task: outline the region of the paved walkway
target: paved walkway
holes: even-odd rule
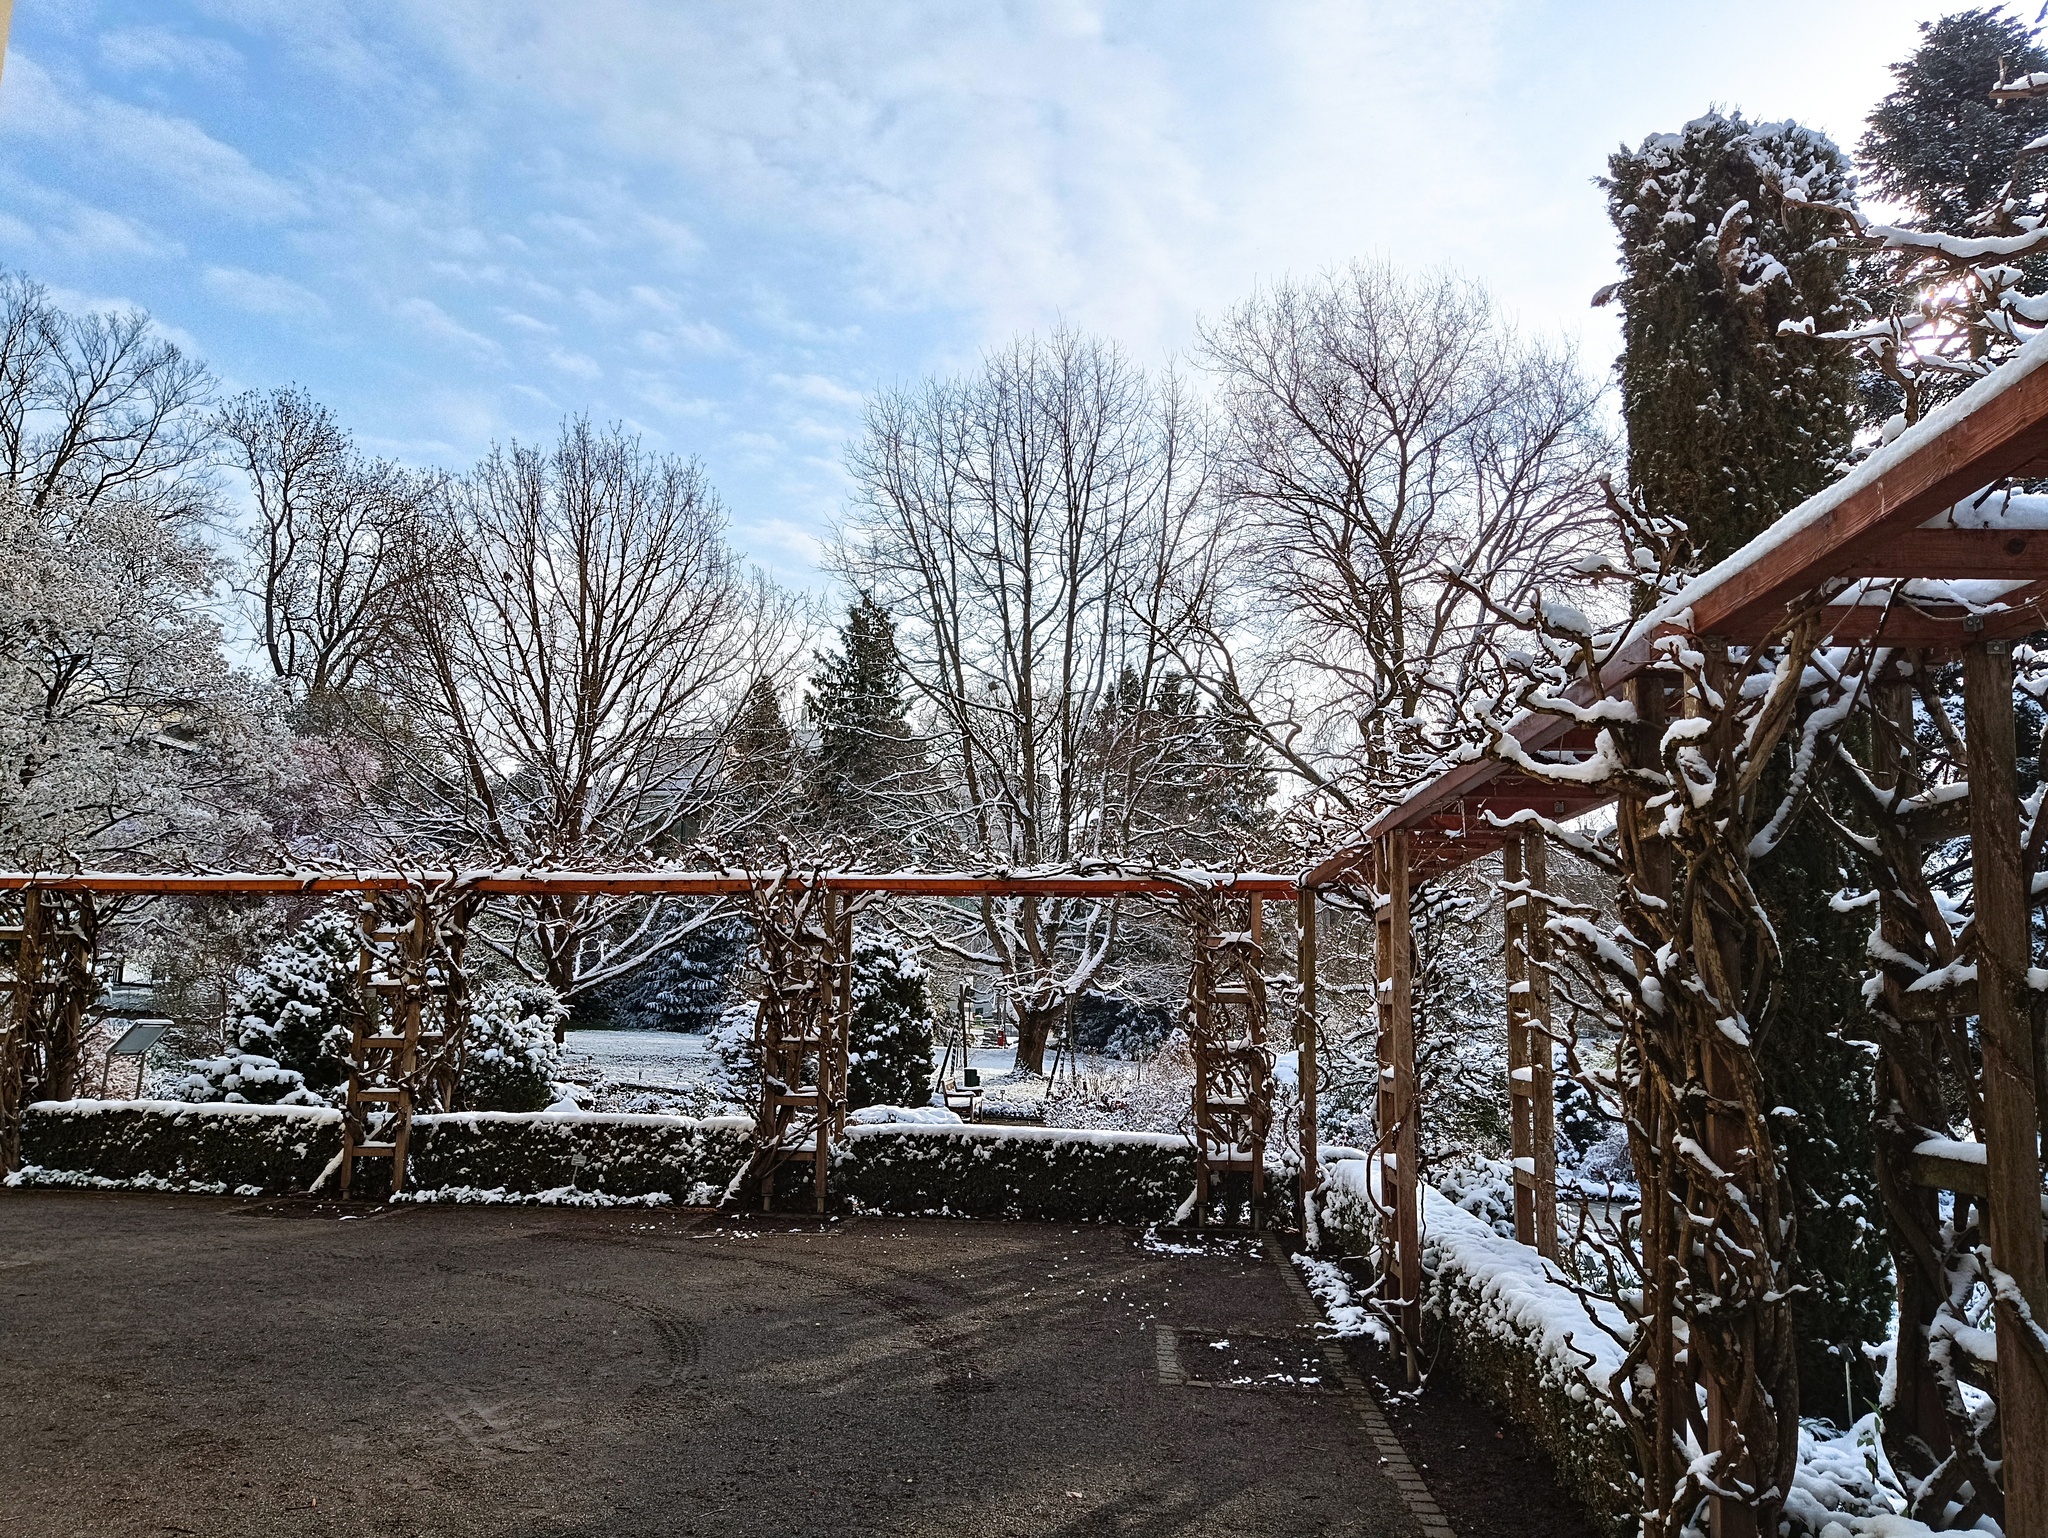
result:
[[[300,1206],[172,1197],[0,1193],[0,1532],[25,1538],[144,1534],[615,1535],[1403,1535],[1418,1532],[1272,1260],[1248,1242],[1197,1255],[1149,1249],[1133,1231],[971,1223],[727,1223],[674,1213],[404,1208],[341,1221]]]

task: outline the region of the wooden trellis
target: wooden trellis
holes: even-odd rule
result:
[[[1547,889],[1547,854],[1543,832],[1532,827],[1504,845],[1503,868],[1509,1109],[1517,1239],[1550,1259],[1557,1259],[1557,1208],[1553,1038],[1551,1034],[1551,945],[1541,893]]]
[[[419,891],[363,904],[358,917],[358,982],[360,1006],[352,1021],[351,1062],[345,1092],[342,1157],[338,1183],[341,1195],[348,1195],[357,1159],[390,1159],[394,1194],[405,1189],[412,1120],[420,1109],[451,1104],[460,1043],[468,1022],[468,997],[462,961],[473,898],[437,901],[432,893]]]
[[[93,967],[97,914],[91,892],[59,893],[29,889],[14,900],[12,922],[0,926],[0,990],[6,997],[0,1008],[0,1172],[19,1167],[22,1112],[28,1104],[41,1099],[66,1099],[73,1094],[84,1016],[100,991]]]
[[[1410,1381],[1416,1379],[1422,1342],[1421,1293],[1422,1283],[1419,1161],[1419,1107],[1413,1003],[1414,955],[1409,835],[1403,829],[1386,835],[1379,861],[1384,889],[1376,906],[1376,1059],[1379,1073],[1372,1192],[1380,1217],[1382,1299],[1392,1314]]]
[[[819,885],[777,880],[752,895],[755,936],[753,964],[757,974],[755,1041],[760,1067],[760,1097],[750,1158],[736,1186],[764,1212],[773,1207],[779,1171],[790,1164],[810,1164],[813,1210],[825,1212],[831,1144],[844,1130],[848,1089],[853,905],[842,894]]]
[[[1196,1222],[1204,1225],[1218,1182],[1243,1177],[1246,1182],[1249,1224],[1255,1230],[1261,1227],[1266,1146],[1273,1115],[1273,1054],[1268,1043],[1268,988],[1263,972],[1263,900],[1251,897],[1248,928],[1237,932],[1221,929],[1218,901],[1206,895],[1183,900],[1181,907],[1194,935],[1188,997],[1182,1013],[1193,1061],[1192,1126],[1197,1165]]]

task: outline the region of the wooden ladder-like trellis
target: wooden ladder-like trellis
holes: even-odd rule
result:
[[[844,1131],[847,1110],[851,1003],[852,905],[843,895],[815,884],[798,884],[784,879],[753,894],[757,985],[755,1039],[760,1067],[760,1098],[749,1160],[735,1189],[765,1212],[773,1207],[779,1171],[787,1165],[810,1163],[813,1210],[825,1212],[832,1141]]]
[[[0,1007],[0,1173],[19,1167],[22,1118],[27,1105],[39,1099],[68,1099],[73,1094],[85,1013],[100,993],[93,967],[97,917],[91,893],[64,894],[30,889],[16,898],[10,923],[0,925],[0,992],[6,995]]]
[[[351,1064],[346,1086],[339,1191],[347,1196],[358,1159],[390,1159],[392,1193],[404,1191],[413,1117],[423,1105],[447,1105],[452,1098],[457,1052],[468,1016],[462,956],[472,901],[436,902],[429,893],[415,893],[401,899],[402,916],[394,922],[389,904],[365,903],[359,913],[358,1009],[352,1021]]]
[[[1192,1115],[1197,1171],[1195,1219],[1205,1227],[1218,1182],[1242,1176],[1247,1181],[1248,1225],[1256,1231],[1262,1225],[1266,1144],[1272,1121],[1274,1055],[1268,1044],[1268,988],[1263,972],[1263,902],[1249,897],[1249,926],[1243,931],[1222,930],[1218,899],[1205,895],[1183,899],[1180,905],[1193,933],[1193,952],[1183,1017],[1193,1061]]]

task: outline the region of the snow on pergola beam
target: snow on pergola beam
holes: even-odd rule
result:
[[[781,882],[841,892],[891,894],[909,897],[1062,897],[1183,896],[1193,892],[1286,899],[1296,896],[1298,881],[1291,875],[1198,870],[1121,874],[1031,873],[992,875],[906,871],[589,872],[474,869],[470,870],[156,873],[92,872],[0,872],[0,892],[34,890],[137,896],[278,895],[439,891],[512,896],[740,896]]]
[[[1832,591],[1825,640],[1951,650],[1980,639],[2013,639],[2048,626],[2048,520],[2039,497],[2017,507],[1979,495],[2002,480],[2048,475],[2048,337],[2042,337],[1769,528],[1634,625],[1602,669],[1598,686],[1583,680],[1567,693],[1578,704],[1613,695],[1652,664],[1654,638],[1681,628],[1743,645],[1768,636],[1791,607],[1815,591]],[[1370,824],[1364,841],[1327,857],[1302,879],[1308,887],[1370,883],[1376,841],[1398,828],[1416,832],[1414,874],[1457,866],[1500,846],[1482,834],[1488,809],[1509,766],[1486,757],[1450,766]],[[1568,733],[1583,731],[1558,715],[1531,715],[1513,725],[1513,736],[1532,754],[1566,745]],[[1611,803],[1608,794],[1574,797],[1569,790],[1556,794],[1572,817]],[[1445,836],[1447,822],[1471,830],[1465,837]]]

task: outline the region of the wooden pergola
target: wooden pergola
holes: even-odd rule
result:
[[[1598,675],[1567,691],[1574,705],[1620,696],[1644,703],[1639,720],[1659,717],[1665,688],[1654,660],[1659,637],[1681,633],[1742,646],[1773,636],[1794,606],[1824,596],[1823,645],[1885,645],[1935,660],[1962,660],[1971,769],[1970,826],[1979,967],[2010,985],[1978,989],[1984,1060],[1985,1163],[1929,1152],[1915,1160],[1921,1182],[1987,1202],[1994,1267],[2012,1278],[2036,1322],[2048,1322],[2048,1259],[2043,1246],[2042,1085],[2031,1009],[2021,999],[2030,963],[2028,885],[2018,819],[2011,643],[2048,627],[2048,516],[1987,489],[2014,478],[2048,477],[2048,351],[2039,340],[1629,628]],[[1384,1271],[1409,1331],[1420,1329],[1421,1274],[1411,904],[1414,887],[1489,854],[1504,860],[1511,1115],[1518,1236],[1542,1249],[1555,1243],[1549,992],[1543,981],[1545,838],[1522,813],[1562,822],[1612,805],[1611,790],[1540,780],[1491,755],[1448,766],[1370,824],[1365,838],[1309,871],[1304,888],[1365,887],[1379,904],[1383,1093],[1375,1183],[1386,1204]],[[2011,1538],[2048,1538],[2048,1360],[2014,1313],[2002,1313],[1996,1381],[2005,1448],[2006,1530]],[[1510,731],[1532,761],[1567,764],[1594,748],[1594,732],[1560,715],[1527,714]]]
[[[1296,902],[1298,947],[1292,1028],[1299,1066],[1303,1198],[1316,1184],[1315,899],[1291,876],[1267,873],[1112,869],[978,874],[913,871],[604,871],[471,869],[266,872],[0,872],[0,898],[11,894],[22,919],[0,933],[0,989],[11,995],[0,1019],[0,1168],[18,1164],[21,1112],[32,1099],[70,1097],[82,1022],[94,991],[91,965],[100,899],[223,896],[350,895],[364,900],[359,981],[367,1011],[354,1030],[341,1167],[344,1193],[359,1158],[390,1159],[395,1189],[402,1189],[413,1104],[450,1075],[450,1053],[463,1024],[461,944],[478,905],[492,898],[602,897],[736,899],[750,907],[768,969],[759,1021],[763,1082],[755,1151],[742,1183],[766,1205],[783,1164],[809,1164],[815,1209],[824,1210],[829,1147],[845,1124],[853,909],[872,899],[1144,898],[1166,905],[1187,922],[1196,954],[1184,1013],[1196,1070],[1191,1111],[1200,1215],[1215,1181],[1248,1176],[1251,1213],[1258,1213],[1272,1092],[1264,913],[1267,902]]]

